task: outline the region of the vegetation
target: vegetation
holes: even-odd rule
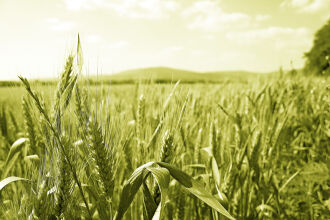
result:
[[[1,100],[0,125],[0,219],[217,219],[330,219],[329,140],[330,136],[329,83],[328,78],[296,77],[288,78],[284,76],[256,80],[252,83],[228,82],[220,84],[202,84],[187,85],[180,83],[160,85],[151,82],[142,84],[113,86],[105,85],[94,86],[79,77],[82,63],[79,42],[77,54],[69,56],[56,88],[48,86],[34,88],[27,79],[20,77],[26,93],[23,98],[18,91],[15,98]],[[17,107],[16,99],[22,100],[21,109]]]
[[[135,69],[124,71],[114,74],[109,75],[91,76],[85,78],[89,85],[113,84],[111,85],[120,84],[120,85],[127,84],[133,84],[137,81],[143,83],[151,81],[155,83],[171,83],[180,80],[180,82],[185,84],[210,83],[218,84],[221,83],[236,82],[240,82],[245,83],[252,79],[265,78],[271,75],[271,73],[267,74],[254,73],[243,71],[229,71],[207,72],[202,73],[172,68],[164,67],[153,67],[149,68]],[[56,86],[57,82],[56,79],[48,79],[40,80],[36,80],[30,81],[31,84],[36,85],[41,85]],[[21,85],[19,81],[0,81],[0,87],[12,87]]]
[[[327,23],[319,30],[317,32],[315,35],[313,46],[310,51],[305,54],[306,59],[305,70],[308,73],[313,73],[319,75],[325,75],[329,76],[330,74],[330,18]]]

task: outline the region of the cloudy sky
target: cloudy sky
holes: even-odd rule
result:
[[[276,70],[281,66],[288,69],[292,65],[297,68],[301,67],[304,61],[302,57],[303,53],[309,50],[313,41],[313,35],[329,18],[330,0],[194,0],[46,0],[0,0],[0,79],[16,79],[18,73],[30,78],[43,77],[55,77],[61,71],[66,57],[75,46],[77,33],[80,32],[85,63],[85,73],[92,74],[99,73],[106,74],[128,69],[153,66],[165,66],[200,71],[225,70],[244,70],[262,72],[272,71]]]

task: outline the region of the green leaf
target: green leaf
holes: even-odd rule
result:
[[[77,50],[77,60],[78,74],[80,74],[82,70],[83,64],[83,56],[81,44],[80,39],[79,32],[78,35]]]
[[[143,195],[144,195],[143,199],[144,217],[146,219],[151,220],[153,216],[157,209],[157,205],[154,200],[150,192],[148,187],[144,181],[143,183]]]
[[[15,153],[17,154],[14,154],[12,158],[10,159],[8,163],[5,164],[5,166],[4,170],[2,174],[2,178],[8,177],[7,176],[9,172],[12,168],[16,162],[19,156],[19,153]]]
[[[192,186],[192,184],[191,179],[192,179],[189,175],[185,173],[173,166],[163,162],[157,162],[158,165],[167,169],[170,173],[173,178],[174,178],[180,183],[184,186],[188,188]]]
[[[174,86],[171,92],[165,102],[163,106],[163,109],[164,115],[169,105],[169,103],[174,93],[180,82],[180,80],[178,80]]]
[[[211,147],[206,147],[201,149],[205,152],[206,152],[208,157],[212,157],[213,155]]]
[[[12,177],[8,177],[4,179],[1,181],[0,182],[0,193],[2,189],[9,184],[16,181],[30,181],[27,179],[19,177],[11,176]]]
[[[259,215],[263,217],[263,214],[268,211],[269,212],[274,213],[272,214],[277,214],[277,213],[271,206],[264,204],[260,204],[262,205],[257,206],[256,210],[259,214]]]
[[[6,163],[8,163],[9,159],[10,161],[14,155],[21,150],[24,145],[28,140],[28,138],[21,138],[17,140],[12,144],[12,145],[10,149],[9,153],[7,157]]]
[[[211,158],[211,164],[213,177],[218,187],[220,186],[220,175],[218,166],[215,158],[214,157],[213,155]]]
[[[204,186],[200,183],[192,179],[193,186],[186,189],[189,191],[194,195],[204,202],[217,211],[225,216],[230,219],[234,219],[227,211],[212,194],[204,189]]]
[[[36,163],[40,162],[40,159],[38,155],[29,155],[24,157],[24,161],[29,162],[36,162]]]
[[[228,212],[211,193],[205,190],[203,185],[195,180],[190,176],[184,172],[168,164],[161,162],[157,162],[158,165],[167,169],[168,169],[172,177],[174,178],[180,183],[184,186],[185,186],[187,190],[201,200],[220,213],[228,218],[232,220],[236,219],[232,217]]]
[[[20,152],[24,146],[25,144],[28,140],[27,138],[21,138],[17,140],[12,144],[12,145],[9,152],[7,157],[6,162],[5,168],[2,174],[2,178],[5,178],[8,174],[10,170],[11,170],[17,159]]]
[[[283,191],[288,184],[299,174],[301,170],[299,170],[293,174],[281,187],[279,190],[279,192]]]
[[[128,179],[123,188],[120,199],[118,210],[115,216],[114,220],[122,219],[123,216],[132,202],[135,196],[143,182],[146,177],[149,173],[149,172],[146,168],[153,165],[154,163],[155,162],[150,162],[141,166],[135,170],[129,179]]]
[[[197,169],[204,170],[206,169],[206,166],[203,164],[190,164],[183,167],[186,167],[195,169],[199,170]]]
[[[155,220],[164,219],[163,214],[165,212],[163,212],[165,205],[166,200],[168,192],[168,190],[170,179],[170,174],[168,170],[164,168],[156,168],[148,167],[147,170],[149,170],[155,179],[159,187],[161,194],[161,199],[160,206],[161,207],[157,208],[156,212],[153,217],[153,220]]]
[[[226,196],[220,190],[221,179],[218,166],[215,158],[212,155],[211,159],[212,171],[213,178],[215,181],[216,189],[219,197],[221,201],[221,204],[225,207],[229,206],[228,205],[228,202]]]

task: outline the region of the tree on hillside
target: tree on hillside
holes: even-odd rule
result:
[[[327,23],[319,30],[316,33],[314,39],[313,46],[309,52],[305,53],[306,63],[305,62],[305,67],[304,69],[306,73],[310,73],[320,75],[330,75],[330,18]]]

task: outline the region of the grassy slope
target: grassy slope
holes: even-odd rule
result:
[[[249,78],[259,76],[264,74],[260,74],[244,71],[227,71],[205,72],[198,72],[185,70],[166,67],[152,67],[148,68],[133,69],[125,71],[115,74],[111,75],[107,75],[96,77],[91,77],[92,79],[107,80],[121,81],[128,80],[146,80],[150,79],[164,81],[174,81],[178,80],[187,81],[206,81],[210,82],[222,81],[230,79],[234,80],[236,79],[245,80]]]
[[[254,73],[246,71],[225,71],[203,72],[198,72],[185,70],[166,67],[150,67],[146,68],[133,69],[120,72],[112,75],[106,74],[102,74],[98,76],[93,75],[88,77],[87,78],[94,82],[106,82],[113,81],[111,82],[121,83],[137,81],[142,80],[153,80],[159,82],[169,82],[174,81],[181,80],[181,82],[218,82],[237,81],[241,82],[244,81],[253,80],[260,77],[266,77],[271,74],[262,74]],[[14,86],[18,84],[18,81],[0,81],[0,86]],[[44,83],[55,83],[55,79],[43,79],[38,81]]]

